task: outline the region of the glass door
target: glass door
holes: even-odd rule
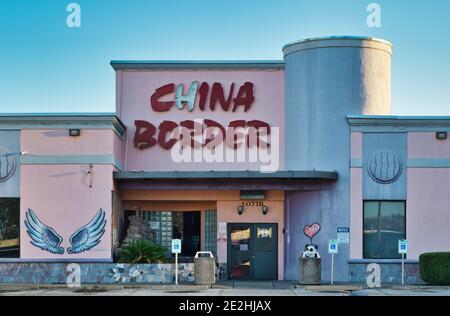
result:
[[[252,244],[251,240],[252,234],[252,228],[251,224],[229,224],[229,245],[228,249],[229,271],[229,279],[252,279]]]
[[[228,225],[228,274],[230,279],[277,280],[278,270],[278,228],[277,224],[254,223],[248,224],[234,223]]]

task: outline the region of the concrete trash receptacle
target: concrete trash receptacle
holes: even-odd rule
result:
[[[307,285],[320,285],[322,280],[321,279],[321,258],[300,258],[300,284]]]
[[[211,285],[215,284],[216,279],[215,274],[216,266],[214,257],[210,251],[200,251],[196,253],[194,261],[194,266],[195,284],[200,285]]]

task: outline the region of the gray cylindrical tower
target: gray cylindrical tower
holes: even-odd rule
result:
[[[390,43],[377,39],[365,37],[354,37],[345,36],[341,37],[314,38],[300,41],[286,45],[283,49],[286,66],[285,82],[286,104],[286,165],[288,169],[336,168],[335,161],[330,161],[328,154],[335,156],[337,150],[348,149],[342,141],[348,134],[348,127],[345,117],[350,114],[387,115],[391,114],[391,61],[392,47]]]
[[[355,37],[344,36],[340,37],[317,38],[300,41],[286,45],[283,49],[286,66],[285,84],[286,102],[286,169],[324,169],[331,170],[336,167],[335,161],[330,160],[328,154],[335,156],[337,146],[343,146],[342,140],[338,139],[348,135],[346,116],[350,114],[387,115],[391,114],[391,65],[392,45],[386,41],[365,37]],[[342,148],[348,149],[347,145]]]
[[[285,278],[293,280],[298,279],[298,256],[303,251],[306,241],[302,236],[302,226],[320,222],[322,229],[314,241],[323,257],[322,272],[323,280],[330,280],[330,259],[327,251],[329,239],[335,239],[337,227],[350,226],[350,128],[347,121],[347,114],[389,115],[391,110],[391,63],[392,45],[385,41],[366,37],[344,37],[318,38],[305,40],[286,45],[283,50],[285,62],[285,165],[287,170],[314,170],[329,171],[336,170],[339,174],[339,181],[317,184],[317,190],[289,191],[286,196],[286,223],[287,231],[285,259]],[[335,259],[335,281],[348,281],[349,244],[339,244],[339,255]]]

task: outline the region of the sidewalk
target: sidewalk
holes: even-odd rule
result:
[[[5,284],[0,284],[0,296],[19,296],[23,295],[32,296],[450,296],[450,286],[432,286],[390,285],[377,289],[369,289],[361,285],[345,284],[310,286],[303,286],[287,281],[273,282],[239,281],[241,282],[225,281],[212,286],[201,286],[192,284],[170,285],[83,285],[79,288],[70,288],[65,285]]]

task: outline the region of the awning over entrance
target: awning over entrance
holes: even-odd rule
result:
[[[254,189],[277,190],[313,190],[318,188],[322,182],[335,182],[338,178],[338,173],[335,171],[280,171],[273,173],[264,173],[256,171],[184,171],[162,172],[115,172],[113,178],[117,180],[120,189],[158,189],[160,190],[173,189],[175,184],[178,189],[211,189],[211,188],[224,190],[235,189]]]
[[[150,180],[163,179],[297,179],[310,180],[314,179],[321,180],[338,180],[338,173],[335,171],[332,172],[328,171],[280,171],[273,173],[264,173],[256,171],[184,171],[162,172],[147,172],[143,171],[141,172],[116,172],[114,176],[115,179],[146,179]]]

